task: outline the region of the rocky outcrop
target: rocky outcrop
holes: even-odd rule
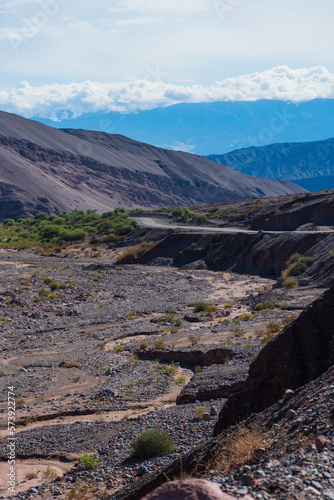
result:
[[[256,234],[239,233],[235,234],[221,234],[207,235],[178,233],[169,235],[138,261],[143,264],[148,264],[160,257],[173,259],[173,264],[179,267],[192,266],[198,261],[209,270],[228,270],[239,273],[256,274],[266,276],[280,276],[281,272],[287,267],[287,260],[296,252],[314,257],[312,264],[301,278],[308,283],[312,281],[322,286],[328,286],[332,278],[334,270],[334,258],[330,257],[330,249],[334,248],[334,233],[320,234],[291,233],[281,234],[266,234],[260,232]]]
[[[207,401],[220,398],[227,398],[230,394],[241,390],[244,386],[248,371],[248,363],[239,364],[241,363],[232,364],[224,363],[223,365],[213,366],[205,369],[199,373],[195,374],[187,385],[183,388],[176,401],[176,405],[188,404],[196,401]]]
[[[214,364],[220,364],[225,363],[227,359],[232,359],[235,355],[233,350],[226,348],[210,348],[206,345],[206,349],[186,349],[174,350],[170,349],[162,350],[155,349],[143,350],[138,350],[134,353],[139,359],[152,360],[158,359],[163,362],[177,362],[184,366],[210,366]]]
[[[216,435],[229,426],[247,418],[250,414],[262,411],[270,406],[283,396],[285,389],[295,389],[317,378],[334,364],[334,281],[323,296],[311,304],[299,317],[271,342],[265,346],[256,359],[250,366],[249,373],[244,389],[228,399],[220,414],[214,433]]]

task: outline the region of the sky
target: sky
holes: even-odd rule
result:
[[[220,100],[253,100],[264,98],[304,101],[319,97],[334,97],[334,31],[332,27],[334,16],[334,2],[326,0],[41,0],[0,0],[0,109],[18,113],[28,117],[37,116],[58,120],[67,116],[78,116],[85,112],[113,111],[130,112],[183,102],[210,102]]]

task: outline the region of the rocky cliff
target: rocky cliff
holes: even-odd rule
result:
[[[323,296],[310,305],[298,318],[273,340],[265,346],[256,359],[251,365],[244,389],[228,399],[220,414],[218,422],[215,427],[214,435],[218,434],[224,429],[231,425],[241,421],[253,413],[259,412],[269,407],[282,397],[285,389],[295,389],[317,378],[334,364],[334,281]]]

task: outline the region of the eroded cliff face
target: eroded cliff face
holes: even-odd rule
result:
[[[218,422],[215,427],[214,435],[218,434],[224,429],[246,418],[253,413],[259,412],[269,407],[282,397],[285,389],[295,389],[317,378],[334,364],[334,281],[323,296],[310,305],[298,318],[273,340],[265,346],[256,359],[251,365],[244,389],[228,399],[220,414]]]
[[[286,261],[296,252],[313,257],[313,262],[304,274],[299,277],[300,282],[308,283],[312,281],[322,286],[328,286],[332,279],[334,268],[334,258],[329,257],[330,250],[334,248],[334,233],[322,234],[289,233],[285,234],[266,234],[261,232],[257,234],[219,234],[209,235],[176,233],[168,235],[165,239],[140,259],[143,264],[151,262],[158,258],[168,258],[173,260],[173,264],[179,267],[187,266],[213,270],[229,270],[235,272],[279,277],[281,273],[287,266]]]

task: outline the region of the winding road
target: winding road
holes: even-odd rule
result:
[[[299,233],[304,234],[323,234],[334,233],[334,230],[320,231],[300,231],[296,230],[292,231],[282,231],[252,230],[239,228],[229,227],[219,227],[197,226],[189,226],[185,225],[164,223],[153,219],[148,217],[136,217],[130,219],[137,222],[139,226],[147,227],[151,228],[168,229],[175,229],[199,232],[223,233],[232,234],[242,233],[247,234],[259,234],[257,233],[274,234]]]

